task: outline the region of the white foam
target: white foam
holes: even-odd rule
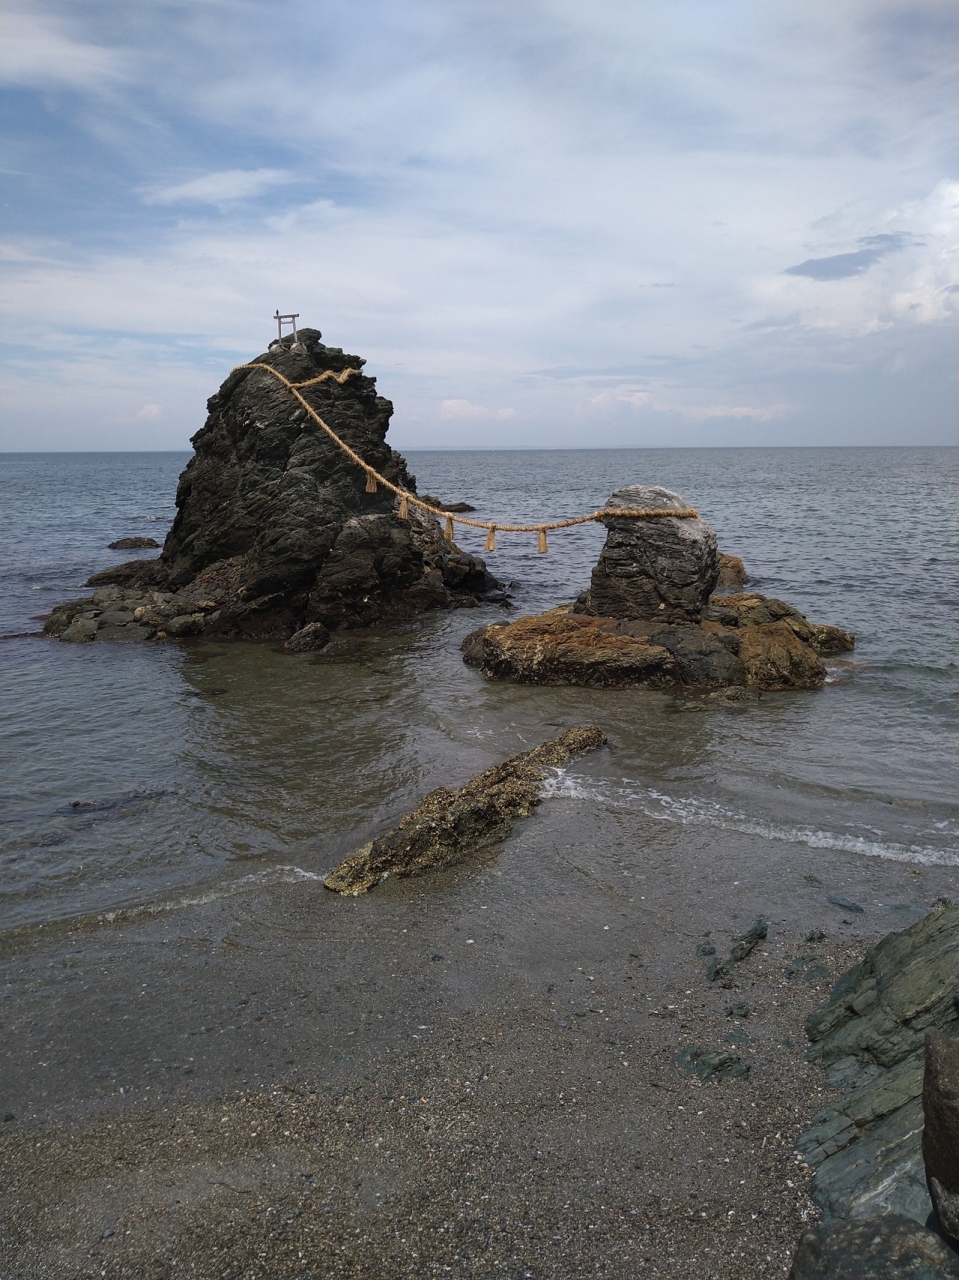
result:
[[[295,883],[301,881],[325,881],[327,873],[317,874],[292,865],[278,865],[239,878],[196,895],[120,908],[98,914],[96,918],[107,923],[148,915],[157,915],[188,908],[202,906],[271,883]]]
[[[640,788],[626,782],[617,785],[574,775],[558,769],[543,789],[546,798],[598,801],[610,807],[636,809],[655,820],[714,827],[786,842],[903,862],[951,866],[959,865],[959,851],[870,839],[861,835],[846,834],[809,827],[779,824],[738,812],[717,803],[696,798],[671,796],[655,790]]]

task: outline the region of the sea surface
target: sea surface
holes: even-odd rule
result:
[[[733,709],[704,709],[701,701],[664,692],[533,688],[489,683],[462,663],[458,645],[479,624],[569,601],[585,587],[605,533],[595,524],[551,535],[548,555],[537,555],[535,535],[499,535],[489,568],[512,587],[513,615],[496,606],[431,615],[397,633],[359,635],[353,651],[338,659],[284,654],[278,644],[70,645],[32,635],[55,603],[82,595],[87,575],[131,555],[106,549],[118,537],[145,533],[161,541],[173,517],[176,481],[189,453],[0,454],[0,633],[0,835],[0,930],[34,928],[83,917],[164,911],[274,878],[312,880],[407,811],[428,789],[461,783],[487,765],[580,721],[602,724],[612,745],[556,774],[547,804],[575,809],[579,826],[590,813],[635,810],[659,822],[762,835],[773,841],[899,863],[959,865],[957,551],[957,450],[944,448],[411,451],[420,492],[473,503],[481,517],[512,522],[560,519],[594,510],[624,483],[654,483],[678,492],[716,528],[722,550],[744,557],[754,590],[794,603],[813,620],[838,624],[857,634],[856,652],[833,661],[823,690],[771,694]],[[482,555],[482,535],[457,534],[461,545]]]

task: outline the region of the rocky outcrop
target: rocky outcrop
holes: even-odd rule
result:
[[[829,653],[854,646],[854,637],[838,628],[809,623],[802,614],[783,602],[754,596],[713,597],[699,624],[671,625],[600,616],[575,611],[575,606],[562,606],[541,615],[520,618],[511,623],[496,623],[470,634],[463,643],[464,660],[491,679],[511,679],[521,683],[605,687],[644,685],[656,688],[678,686],[709,688],[747,686],[763,690],[819,687],[825,679],[821,642]]]
[[[955,1039],[959,1032],[959,907],[940,899],[929,915],[906,931],[887,936],[835,985],[828,1003],[810,1017],[807,1028],[811,1043],[808,1057],[827,1069],[827,1082],[844,1093],[815,1118],[814,1127],[799,1140],[798,1149],[816,1170],[813,1196],[827,1218],[845,1218],[897,1212],[924,1224],[932,1209],[922,1154],[924,1055],[926,1035],[931,1029]],[[944,1104],[932,1124],[941,1135],[956,1118],[947,1069],[941,1059],[930,1075],[942,1083]],[[956,1150],[942,1152],[937,1138],[926,1142],[933,1156],[933,1177],[955,1178]]]
[[[580,608],[583,612],[625,620],[652,621],[668,624],[698,623],[705,605],[719,578],[719,556],[715,533],[701,518],[657,517],[646,519],[610,516],[603,521],[608,531],[605,545],[592,572],[590,587]],[[688,510],[690,505],[678,495],[657,486],[632,485],[613,492],[606,505],[608,509]]]
[[[438,521],[412,505],[403,520],[391,491],[366,492],[366,476],[315,423],[285,387],[264,370],[240,369],[231,374],[208,403],[207,423],[193,439],[195,453],[179,480],[176,517],[158,559],[134,560],[92,576],[89,585],[113,587],[121,612],[149,611],[144,626],[154,635],[215,634],[286,638],[313,622],[332,630],[400,620],[426,609],[474,605],[479,596],[498,585],[481,562],[443,539]],[[385,443],[392,405],[377,393],[374,379],[362,374],[363,359],[322,344],[317,330],[301,329],[295,342],[288,336],[253,362],[270,365],[295,384],[332,375],[301,390],[307,401],[351,448],[388,480],[414,493],[416,484],[403,458]],[[105,638],[102,601],[95,596],[54,611],[46,630],[65,639]],[[123,622],[123,638],[133,638],[129,622]]]
[[[325,880],[326,887],[344,895],[360,895],[390,876],[411,876],[452,864],[473,851],[504,839],[518,819],[529,815],[539,802],[548,771],[566,765],[574,756],[599,748],[607,739],[598,727],[581,726],[568,729],[557,737],[482,772],[458,791],[442,787],[432,792],[390,832],[378,838],[341,863]]]

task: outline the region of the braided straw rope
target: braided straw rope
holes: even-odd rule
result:
[[[329,380],[342,385],[350,378],[361,374],[361,369],[347,368],[339,374],[329,371],[303,382],[293,383],[272,366],[262,363],[238,365],[230,374],[245,370],[264,370],[285,386],[313,420],[353,462],[365,472],[367,477],[366,492],[375,492],[379,484],[400,497],[399,516],[404,519],[408,518],[408,506],[412,504],[433,515],[445,520],[444,538],[453,541],[454,523],[487,531],[486,551],[494,551],[496,531],[539,533],[538,550],[543,554],[548,550],[546,532],[592,522],[601,522],[610,517],[645,518],[696,518],[700,514],[693,508],[676,510],[664,509],[601,509],[589,514],[565,520],[532,524],[506,524],[474,520],[428,504],[415,495],[389,481],[371,466],[332,430],[301,394],[301,390]]]

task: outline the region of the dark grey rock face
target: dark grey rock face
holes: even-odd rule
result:
[[[639,519],[611,517],[604,521],[608,530],[606,544],[593,571],[584,612],[617,618],[675,623],[699,623],[705,606],[719,579],[719,557],[716,535],[701,518],[663,518]],[[657,486],[634,485],[615,491],[605,505],[611,509],[688,509],[690,504],[678,495]]]
[[[812,1194],[828,1219],[899,1212],[924,1224],[932,1210],[921,1149],[925,1039],[931,1028],[954,1038],[959,1032],[959,907],[941,899],[926,917],[906,931],[888,935],[836,984],[827,1003],[808,1019],[809,1057],[826,1067],[828,1083],[845,1093],[816,1117],[814,1126],[796,1145],[817,1172]],[[957,1166],[955,1152],[934,1166],[950,1179]],[[938,1132],[947,1132],[945,1118]]]
[[[959,1042],[932,1028],[926,1033],[923,1091],[924,1127],[922,1141],[922,1151],[929,1188],[942,1231],[954,1241],[959,1241]]]
[[[113,584],[126,588],[125,596],[150,589],[175,596],[172,613],[161,602],[154,625],[168,635],[233,634],[286,637],[313,621],[333,629],[398,620],[425,609],[476,603],[476,595],[498,586],[483,563],[443,540],[437,520],[414,507],[401,520],[391,491],[366,492],[366,475],[307,414],[287,389],[266,371],[243,369],[232,373],[209,402],[207,423],[193,439],[195,453],[179,480],[176,517],[158,560],[133,561],[93,576],[90,585]],[[375,380],[358,372],[342,381],[323,380],[301,391],[310,405],[353,450],[390,481],[415,494],[416,487],[403,458],[385,443],[392,403],[377,394]],[[296,343],[287,337],[250,363],[270,365],[294,383],[363,367],[364,359],[322,344],[317,330],[301,329]]]
[[[899,1213],[881,1217],[835,1222],[820,1226],[806,1233],[800,1241],[788,1280],[944,1280],[948,1277],[959,1277],[959,1257],[938,1235]]]

